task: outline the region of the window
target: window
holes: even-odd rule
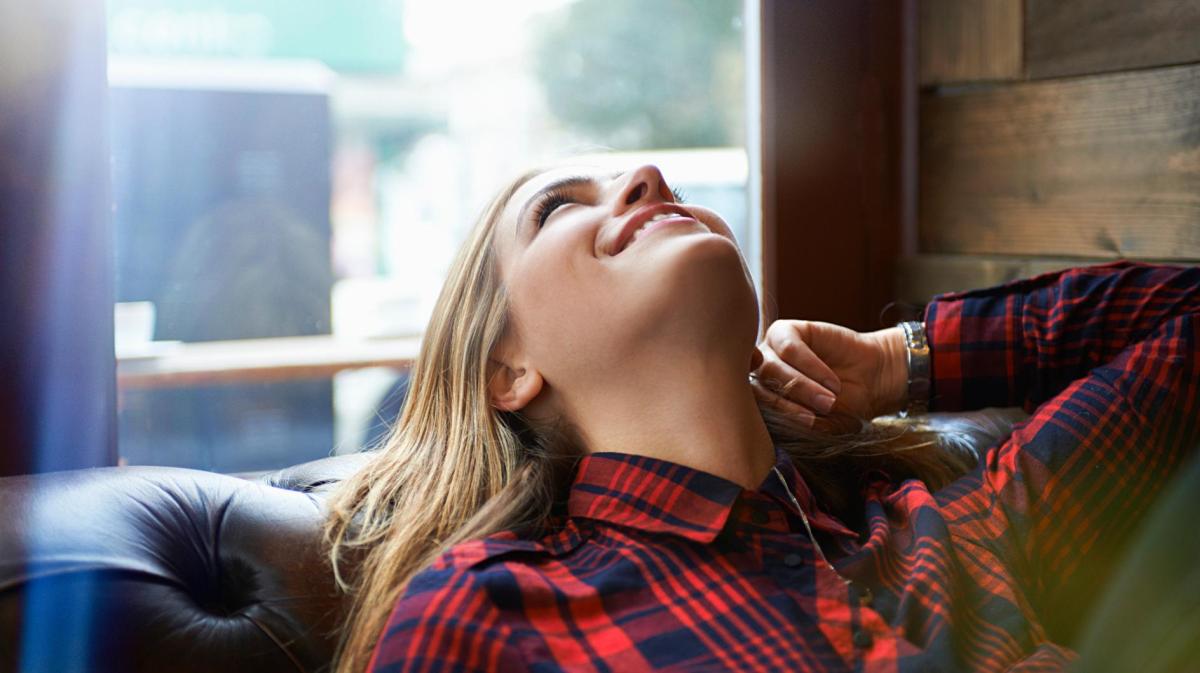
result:
[[[618,169],[653,161],[690,199],[718,208],[733,226],[756,276],[759,244],[747,149],[745,26],[743,0],[532,0],[505,2],[454,0],[358,0],[352,3],[286,3],[281,0],[108,0],[110,87],[117,265],[121,460],[227,471],[265,470],[368,446],[382,438],[403,397],[405,362],[412,357],[454,251],[483,205],[504,180],[529,166],[577,155]]]

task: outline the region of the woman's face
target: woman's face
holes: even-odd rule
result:
[[[631,368],[652,366],[673,353],[714,346],[713,342],[734,341],[733,352],[744,348],[748,359],[757,335],[758,310],[751,277],[728,225],[714,211],[695,205],[678,203],[657,167],[647,165],[615,175],[588,170],[556,169],[535,176],[518,189],[503,209],[494,238],[502,280],[509,294],[514,346],[540,373],[547,384],[568,390],[629,378]]]

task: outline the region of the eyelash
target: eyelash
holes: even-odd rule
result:
[[[538,229],[542,228],[550,215],[554,210],[561,206],[572,202],[566,193],[558,191],[552,191],[539,201],[535,214],[535,219]]]
[[[550,215],[559,207],[573,202],[567,194],[560,191],[552,191],[542,198],[537,205],[534,217],[538,229],[543,228]],[[676,187],[670,189],[675,203],[686,203],[685,193]]]

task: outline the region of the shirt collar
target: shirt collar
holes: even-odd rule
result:
[[[650,457],[610,452],[601,452],[585,455],[579,465],[569,496],[568,511],[570,516],[593,519],[649,532],[674,534],[704,544],[712,542],[725,526],[737,499],[746,491],[738,484],[712,474],[675,463]],[[839,535],[858,536],[834,518],[818,510],[812,493],[786,454],[776,448],[776,466],[815,528]],[[768,474],[754,495],[768,494],[789,510],[794,509],[778,478],[773,472]]]

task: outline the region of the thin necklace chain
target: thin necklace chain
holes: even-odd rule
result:
[[[820,545],[816,539],[808,519],[797,499],[792,492],[786,480],[777,467],[773,467],[772,470],[780,482],[792,503],[795,507],[812,542],[822,562],[840,579],[847,585],[852,584],[852,580],[842,576],[830,562],[825,555]]]

